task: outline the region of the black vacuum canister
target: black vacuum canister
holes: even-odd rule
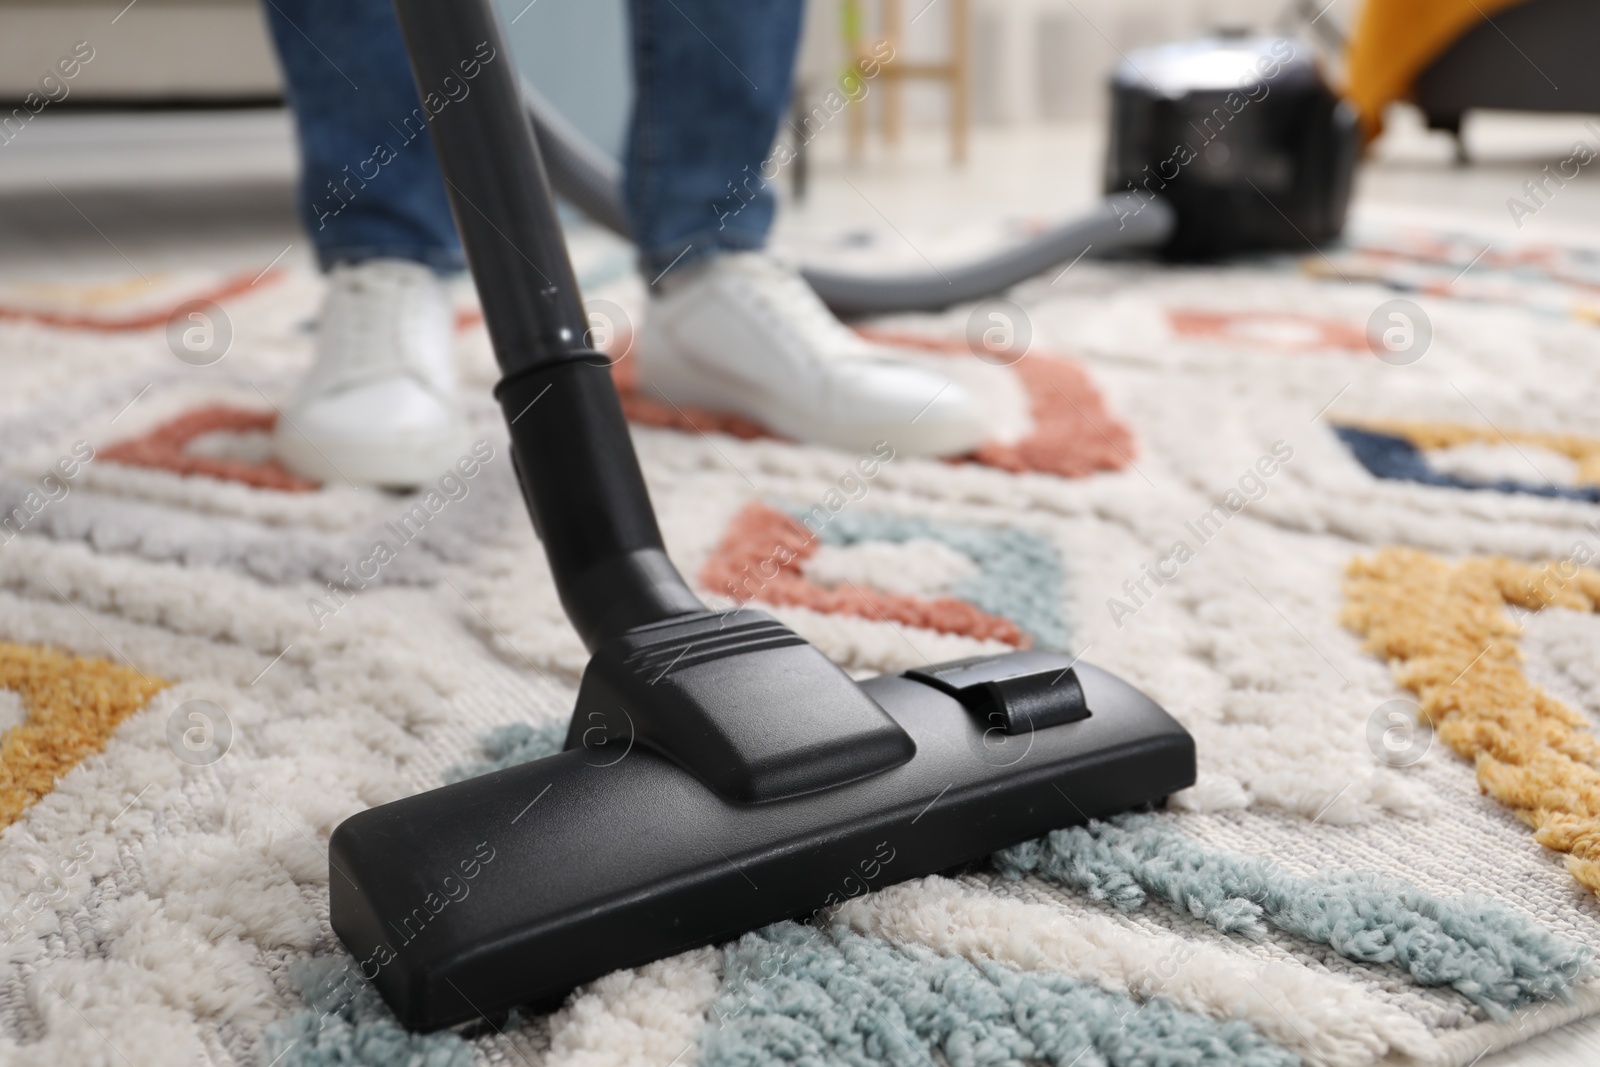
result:
[[[1173,259],[1210,259],[1244,251],[1305,248],[1335,238],[1342,232],[1359,143],[1355,111],[1330,88],[1307,42],[1291,37],[1225,35],[1131,52],[1111,78],[1112,113],[1105,188],[1108,193],[1137,193],[1144,202],[1159,195],[1176,209],[1178,226],[1163,252]]]

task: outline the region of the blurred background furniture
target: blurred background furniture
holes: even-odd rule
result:
[[[279,105],[282,99],[281,78],[262,14],[263,0],[7,0],[0,0],[0,104],[16,106],[78,41],[95,49],[59,106],[70,109],[241,108]],[[624,0],[503,0],[500,9],[508,40],[522,68],[552,102],[594,142],[609,151],[620,152],[631,97]]]
[[[1410,101],[1418,107],[1430,128],[1449,132],[1455,138],[1458,163],[1468,158],[1461,128],[1464,115],[1471,110],[1584,113],[1600,111],[1600,67],[1593,58],[1594,41],[1600,40],[1600,6],[1589,0],[1365,0],[1350,36],[1347,59],[1348,93],[1358,110],[1368,141],[1382,132],[1385,108],[1397,101]]]
[[[892,61],[883,64],[873,81],[880,99],[878,113],[883,139],[892,147],[900,144],[903,122],[903,83],[914,78],[944,84],[948,93],[948,121],[952,162],[959,164],[966,160],[970,118],[971,71],[971,16],[969,0],[943,0],[948,25],[944,59],[924,60],[908,57],[904,0],[876,0],[876,33],[867,30],[866,0],[842,0],[846,55],[855,71],[877,59],[884,44],[892,50]],[[851,112],[849,152],[853,161],[864,153],[868,116],[866,108],[854,107]],[[921,5],[910,21],[919,22],[940,0],[913,0]]]
[[[1431,128],[1449,131],[1456,139],[1459,160],[1466,162],[1467,152],[1461,133],[1464,114],[1473,109],[1556,112],[1600,112],[1600,64],[1593,53],[1600,40],[1600,7],[1591,0],[1529,0],[1479,20],[1417,76],[1411,95]]]
[[[281,98],[278,71],[257,0],[139,0],[132,6],[125,0],[0,0],[0,101],[13,105],[21,100],[73,45],[82,40],[94,49],[94,57],[72,81],[66,102],[104,106],[238,106],[274,103]]]

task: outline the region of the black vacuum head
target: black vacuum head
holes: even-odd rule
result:
[[[1194,746],[1187,732],[1151,700],[1111,674],[1053,653],[1025,652],[940,665],[856,684],[793,633],[759,612],[709,613],[623,635],[599,651],[586,672],[566,752],[358,813],[337,828],[329,848],[333,927],[405,1025],[423,1030],[496,1014],[522,1003],[548,1003],[582,982],[787,918],[806,916],[862,892],[961,865],[1045,832],[1154,802],[1194,782]]]

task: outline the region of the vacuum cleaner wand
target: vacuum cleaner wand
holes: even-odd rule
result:
[[[429,126],[503,379],[496,390],[513,437],[513,457],[528,508],[545,547],[565,610],[589,649],[639,624],[705,610],[667,558],[605,358],[584,343],[588,325],[537,146],[519,109],[515,70],[487,3],[404,3],[397,4],[421,97],[446,95],[474,67],[481,68],[471,92],[439,113]]]
[[[536,144],[520,110],[516,80],[489,0],[395,0],[423,99],[478,64],[473,91],[438,112],[431,128],[503,377],[498,389],[520,482],[570,619],[594,654],[584,674],[564,752],[358,813],[337,827],[329,844],[331,925],[403,1024],[421,1029],[504,1015],[513,1005],[549,1003],[582,982],[783,919],[811,914],[853,893],[967,863],[1051,829],[1156,801],[1194,782],[1194,742],[1160,707],[1113,675],[1053,652],[1031,651],[930,666],[857,684],[794,632],[758,610],[706,611],[666,556],[605,358],[583,346],[583,315]]]

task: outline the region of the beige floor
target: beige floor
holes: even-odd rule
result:
[[[237,270],[261,269],[274,260],[309,265],[310,246],[295,224],[291,184],[295,165],[287,120],[278,112],[95,116],[66,113],[50,115],[0,150],[0,281],[110,278],[201,264]],[[1096,199],[1102,132],[1087,124],[977,131],[970,166],[952,171],[937,135],[915,136],[895,155],[875,150],[863,166],[844,165],[840,131],[826,130],[813,152],[811,191],[803,203],[786,205],[779,224],[779,243],[806,254],[915,267],[995,238],[997,222],[1018,226],[1068,215]],[[1452,165],[1450,143],[1402,118],[1361,174],[1354,217],[1467,226],[1491,241],[1537,238],[1600,244],[1600,178],[1584,173],[1518,231],[1504,203],[1545,166],[1565,158],[1577,138],[1600,144],[1600,123],[1591,131],[1579,119],[1490,117],[1472,122],[1467,134],[1476,162],[1465,169]],[[1481,1067],[1575,1067],[1600,1063],[1600,1021],[1591,1020],[1481,1061]],[[584,260],[624,255],[622,245],[592,233],[583,235]]]

